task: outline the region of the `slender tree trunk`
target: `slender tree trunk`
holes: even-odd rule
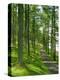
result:
[[[45,22],[45,27],[43,29],[43,44],[45,51],[47,47],[47,45],[46,34],[46,24]]]
[[[28,55],[29,58],[30,56],[30,50],[29,37],[29,5],[25,5],[25,42],[27,46],[28,51],[27,49]]]
[[[18,63],[22,65],[23,63],[23,5],[22,4],[18,4],[18,23],[19,27],[18,36]]]
[[[49,21],[48,19],[47,28],[47,52],[49,55]]]
[[[34,50],[34,55],[35,53],[35,17],[33,17],[32,24],[32,33],[33,33],[32,37],[33,35],[32,40],[32,46]]]
[[[12,12],[12,17],[13,23],[12,30],[13,32],[12,31],[13,43],[13,49],[15,52],[16,54],[16,33],[17,29],[16,31],[17,27],[17,6],[18,5],[14,4],[11,6],[13,7],[12,10],[13,14]]]
[[[54,39],[53,50],[54,50],[53,57],[55,61],[56,59],[56,35],[55,31],[56,33],[55,29],[56,31],[55,26],[55,6],[53,6],[53,12],[54,18],[53,19],[53,23],[54,27],[53,25],[54,29],[53,31]]]
[[[29,39],[29,4],[28,7],[28,27],[27,31],[28,31],[27,35],[28,39],[28,56],[30,56],[30,50]]]
[[[56,43],[55,38],[56,40],[55,31],[55,7],[53,7],[52,10],[52,22],[51,35],[51,52],[54,59],[55,61],[56,57]]]

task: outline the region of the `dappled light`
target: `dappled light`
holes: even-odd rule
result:
[[[59,55],[58,50],[59,46],[58,39],[59,35],[58,34],[58,8],[59,10],[58,6],[39,5],[25,4],[9,4],[8,7],[8,75],[16,77],[14,76],[20,76],[37,75],[42,75],[53,74],[57,74],[58,72],[58,53]]]

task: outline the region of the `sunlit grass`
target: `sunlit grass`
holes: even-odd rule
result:
[[[37,75],[43,74],[47,74],[48,72],[47,68],[44,66],[42,66],[42,68],[37,66],[33,64],[25,64],[25,66],[24,67],[20,65],[16,65],[11,67],[11,75],[14,76],[23,76],[32,75],[36,75],[39,74]]]
[[[46,71],[45,71],[39,67],[32,64],[27,64],[27,67],[31,70],[39,74],[46,74],[48,72]]]
[[[14,66],[16,67],[12,67],[11,70],[12,73],[10,74],[13,76],[22,76],[29,75],[29,73],[26,68],[18,67]]]

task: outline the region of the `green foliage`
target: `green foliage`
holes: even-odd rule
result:
[[[57,6],[48,6],[44,5],[46,6],[34,5],[30,5],[24,4],[26,5],[20,4],[12,4],[11,9],[11,52],[9,49],[9,53],[8,55],[10,59],[11,57],[11,75],[14,76],[21,76],[42,74],[49,74],[50,72],[48,68],[50,68],[44,64],[42,59],[40,58],[42,58],[42,54],[48,55],[50,60],[58,62],[58,56],[55,54],[58,54],[56,50],[56,42],[58,42],[58,37],[57,39],[58,35],[58,10]],[[9,67],[9,74],[10,72],[10,65]],[[49,45],[50,44],[52,45]]]

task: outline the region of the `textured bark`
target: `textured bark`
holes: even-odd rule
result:
[[[18,63],[22,65],[23,63],[23,5],[22,4],[18,4],[18,22],[19,26],[18,37]]]
[[[35,52],[35,17],[33,17],[32,26],[32,35],[33,33],[32,38],[32,46],[34,50],[34,54]]]
[[[55,61],[56,57],[56,44],[55,37],[56,39],[55,32],[55,6],[53,6],[52,11],[52,22],[51,35],[51,53]]]
[[[29,57],[30,55],[30,50],[29,37],[29,5],[25,5],[25,43],[27,43],[28,55]]]

